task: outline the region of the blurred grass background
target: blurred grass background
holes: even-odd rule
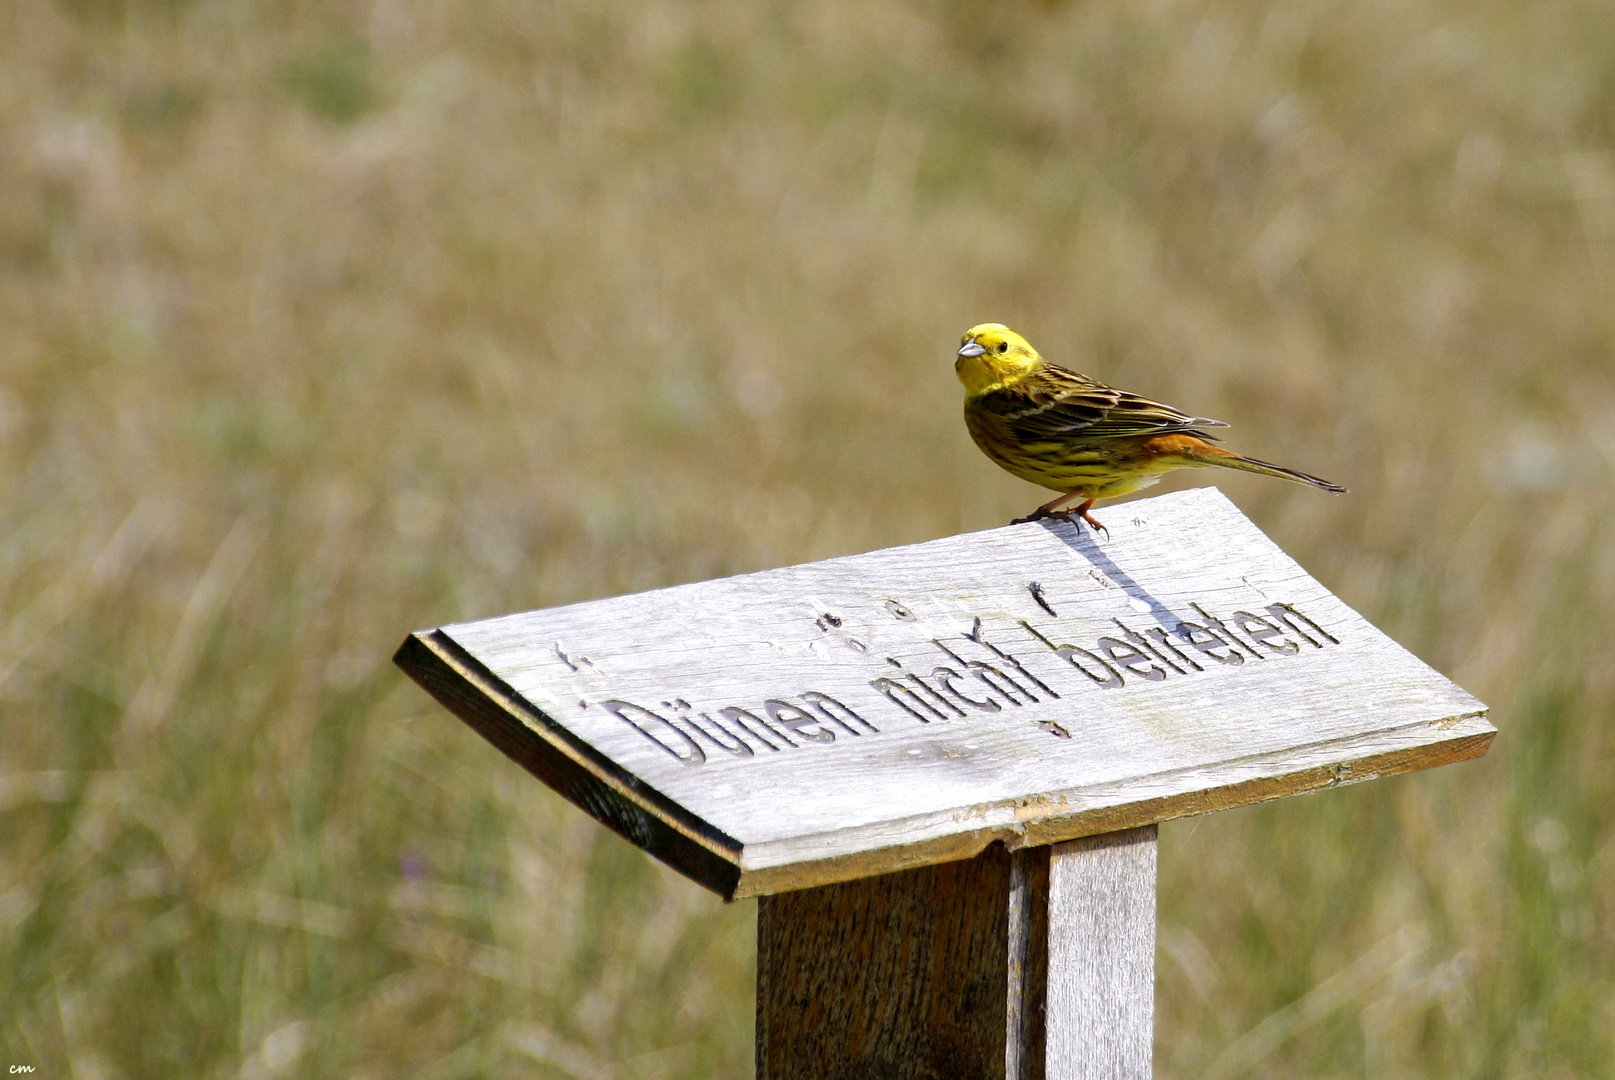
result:
[[[1238,448],[1349,484],[1346,499],[1235,475],[1216,481],[1327,586],[1492,706],[1503,735],[1483,762],[1169,826],[1164,830],[1157,1068],[1162,1077],[1615,1077],[1615,302],[1615,7],[1590,0],[1093,0],[1067,3],[418,0],[6,0],[0,20],[0,1060],[51,1077],[718,1077],[750,1074],[752,905],[724,906],[553,798],[390,668],[406,630],[998,526],[1044,498],[982,459],[964,434],[951,360],[961,329],[989,318],[1016,325],[1055,360],[1236,426]]]

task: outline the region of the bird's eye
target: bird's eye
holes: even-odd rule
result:
[[[1007,352],[1008,347],[1007,342],[1001,342],[996,346],[996,351],[1001,354]]]

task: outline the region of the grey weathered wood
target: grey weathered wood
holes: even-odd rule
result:
[[[1009,1029],[1011,856],[998,844],[973,859],[763,897],[758,907],[757,1080],[970,1080],[1005,1077]]]
[[[1151,1074],[1157,826],[1152,826],[1009,853],[997,844],[973,859],[763,897],[758,914],[757,1054],[759,1080],[986,1078],[1013,1080],[1147,1080]]]
[[[1157,860],[1157,825],[1054,845],[1049,860],[1046,1016],[1047,1080],[1147,1080],[1151,1077]]]
[[[729,897],[773,893],[974,856],[996,841],[1016,850],[1479,756],[1495,734],[1481,704],[1402,649],[1302,571],[1214,489],[1196,489],[1101,510],[1108,538],[1059,521],[1013,526],[840,559],[425,631],[405,642],[398,662],[466,721],[590,813],[698,881]]]
[[[1008,950],[1008,989],[1006,1011],[1005,1077],[1009,1080],[1044,1080],[1045,1004],[1048,979],[1048,902],[1050,848],[1046,846],[1015,851],[1011,856],[1007,926]]]

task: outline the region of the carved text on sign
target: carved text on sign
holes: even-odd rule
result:
[[[877,658],[889,669],[867,680],[871,695],[851,703],[817,690],[700,709],[681,696],[646,704],[613,697],[597,704],[655,746],[688,766],[702,765],[715,753],[743,759],[878,733],[887,722],[928,724],[972,716],[999,714],[1061,697],[1083,687],[1105,691],[1187,677],[1213,669],[1296,656],[1306,650],[1341,644],[1337,638],[1290,603],[1269,603],[1258,613],[1241,609],[1224,618],[1194,601],[1195,619],[1178,618],[1171,630],[1159,625],[1139,629],[1113,617],[1116,631],[1078,645],[1058,640],[1064,635],[1054,628],[1039,629],[1023,618],[1016,621],[1032,651],[1017,645],[1020,655],[988,637],[979,618],[956,640],[931,638],[939,660],[928,672],[889,656]],[[1056,669],[1022,659],[1053,654],[1060,662]],[[889,600],[886,606],[898,619],[913,620],[906,607]],[[821,629],[841,626],[840,618],[827,613],[820,618]],[[1050,733],[1070,738],[1067,728],[1045,722]],[[967,658],[965,641],[981,653]],[[867,646],[849,641],[858,651],[868,653]],[[563,658],[589,664],[586,657]]]

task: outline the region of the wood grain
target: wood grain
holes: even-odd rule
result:
[[[974,856],[992,845],[1036,846],[1457,761],[1484,753],[1494,733],[1482,705],[1386,637],[1303,572],[1214,489],[1196,489],[1111,508],[1106,539],[1061,522],[1026,524],[762,573],[423,631],[396,658],[445,705],[591,814],[725,897],[770,894]]]
[[[932,1080],[1146,1080],[1151,1075],[1156,891],[1156,827],[1152,826],[1011,853],[996,845],[977,858],[761,898],[758,919],[757,1073],[759,1080]]]
[[[1149,1080],[1152,1068],[1157,859],[1157,826],[1065,842],[1053,847],[1049,860],[1046,1020],[1046,1080]]]
[[[757,1074],[763,1080],[998,1080],[1005,1077],[1011,1026],[1010,898],[1012,856],[996,845],[977,858],[762,898],[758,915]],[[1018,1038],[1025,1024],[1019,1007],[1012,1018]],[[1023,867],[1040,859],[1030,852],[1019,860]],[[1023,962],[1028,952],[1024,941],[1017,951]],[[1038,1074],[1017,1073],[1016,1080]]]
[[[1008,917],[1008,991],[1006,1007],[1007,1033],[1005,1061],[1005,1080],[1045,1080],[1046,996],[1048,981],[1048,904],[1050,847],[1020,849],[1011,853]]]

